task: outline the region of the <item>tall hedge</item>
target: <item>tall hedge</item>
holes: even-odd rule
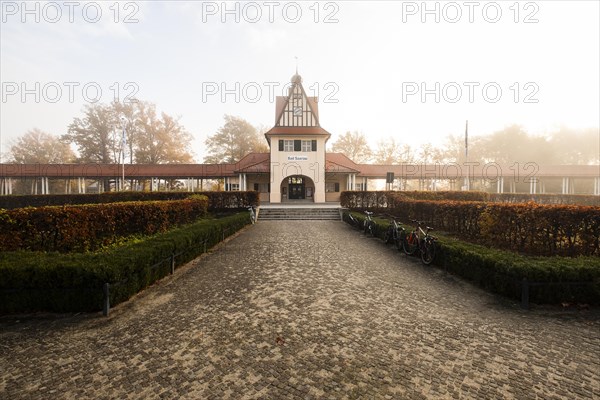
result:
[[[94,311],[102,309],[104,283],[111,284],[110,297],[111,306],[126,300],[159,279],[170,273],[170,257],[175,254],[175,266],[183,265],[228,236],[234,233],[249,223],[247,211],[219,219],[205,219],[142,240],[113,247],[105,251],[89,253],[54,253],[25,251],[9,252],[0,252],[0,313],[40,311],[65,312],[80,311]]]
[[[415,200],[445,200],[468,201],[489,201],[490,197],[488,193],[472,191],[345,191],[341,193],[340,203],[343,207],[376,210],[382,210],[395,207],[395,203],[399,201],[412,199]]]
[[[208,200],[204,195],[196,198],[184,200],[134,202],[54,207],[22,208],[6,211],[0,209],[0,249],[4,251],[29,250],[38,251],[54,251],[65,252],[94,250],[113,243],[120,238],[135,235],[149,235],[165,231],[175,226],[192,222],[207,214]]]
[[[407,222],[411,219],[423,220],[437,229],[453,233],[461,237],[494,247],[512,250],[534,255],[547,256],[600,256],[600,206],[562,205],[546,205],[533,202],[525,203],[505,203],[485,201],[469,201],[468,199],[486,198],[488,194],[481,192],[382,192],[342,192],[342,205],[352,209],[368,209],[395,215],[402,221]],[[437,198],[455,198],[455,200],[438,200]]]
[[[67,205],[115,203],[116,202],[174,200],[182,200],[192,195],[203,195],[207,196],[209,210],[213,210],[243,208],[259,205],[259,196],[258,192],[252,191],[244,191],[220,192],[216,191],[198,192],[132,192],[108,192],[100,194],[66,194],[44,195],[18,195],[0,196],[0,208],[11,209],[26,207],[56,206]]]
[[[416,200],[421,200],[440,201],[444,200],[459,201],[479,201],[505,203],[520,203],[535,202],[541,204],[574,205],[579,205],[600,206],[600,196],[586,195],[531,194],[519,193],[491,193],[476,191],[347,191],[341,193],[341,202],[342,206],[350,208],[360,208],[379,209],[388,207],[388,203],[400,198]]]

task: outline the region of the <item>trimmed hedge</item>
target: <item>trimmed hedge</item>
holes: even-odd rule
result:
[[[0,249],[4,251],[29,250],[38,251],[54,251],[65,252],[94,250],[113,243],[120,238],[135,235],[150,235],[167,230],[174,226],[190,223],[207,214],[208,200],[205,196],[195,196],[195,199],[167,201],[152,201],[51,207],[23,208],[6,211],[0,209]]]
[[[542,205],[535,203],[524,203],[520,204],[444,201],[396,200],[388,211],[404,221],[411,219],[423,220],[438,229],[454,233],[461,237],[494,247],[540,256],[600,256],[600,207],[564,205]]]
[[[423,220],[436,228],[456,234],[463,238],[494,247],[543,256],[600,256],[600,207],[569,205],[544,205],[536,203],[497,203],[480,201],[416,200],[409,197],[426,193],[436,193],[446,196],[448,192],[380,192],[342,192],[342,205],[352,209],[368,209],[391,214],[404,221],[411,219]],[[472,193],[475,199],[480,192],[463,192]]]
[[[243,208],[259,205],[259,193],[254,191],[238,192],[218,192],[214,191],[204,192],[108,192],[100,194],[68,194],[46,195],[18,195],[0,196],[0,208],[11,209],[26,207],[56,206],[86,204],[94,204],[137,201],[149,201],[180,200],[188,198],[191,195],[204,195],[208,197],[208,206],[209,210],[217,210]]]
[[[110,298],[111,305],[115,305],[128,299],[133,295],[170,273],[170,256],[177,253],[175,260],[176,266],[182,265],[193,259],[203,252],[205,240],[207,249],[248,224],[249,220],[247,211],[219,219],[207,219],[138,241],[114,247],[104,252],[66,254],[22,251],[0,253],[0,313],[43,311],[59,312],[92,311],[102,310],[103,283],[111,283]],[[166,262],[153,269],[152,266],[166,259]]]
[[[596,257],[532,257],[487,247],[436,234],[438,251],[434,264],[439,267],[473,282],[484,289],[520,301],[522,280],[526,279],[530,282],[544,284],[531,286],[529,290],[530,300],[536,303],[558,304],[564,302],[571,302],[594,304],[600,304],[600,258]],[[377,228],[377,235],[381,240],[388,227],[387,219],[374,218]],[[356,219],[362,222],[365,216],[357,212],[352,212]],[[408,231],[412,229],[408,224],[403,227]],[[344,220],[348,223],[347,213],[344,213]],[[587,283],[583,285],[571,283]]]
[[[535,202],[541,204],[578,205],[600,206],[600,196],[586,195],[531,194],[519,193],[492,193],[473,191],[346,191],[341,193],[341,206],[349,208],[361,208],[376,209],[387,208],[389,204],[394,202],[394,199],[440,201],[446,200],[455,201],[475,201],[509,203],[520,203]]]
[[[596,206],[600,206],[600,196],[588,195],[581,195],[537,194],[512,193],[492,193],[490,196],[490,201],[498,202],[519,203],[534,202],[542,204],[581,205]]]
[[[520,300],[522,279],[526,279],[530,283],[537,284],[529,287],[530,301],[540,304],[578,303],[585,304],[600,304],[600,258],[594,257],[567,258],[563,257],[530,257],[447,238],[441,238],[438,242],[440,256],[435,263],[446,270],[469,280],[489,291]]]

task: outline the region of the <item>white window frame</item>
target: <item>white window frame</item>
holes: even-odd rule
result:
[[[301,151],[304,152],[311,152],[312,150],[312,140],[302,140],[301,143]]]
[[[293,152],[294,150],[294,140],[284,140],[283,151],[288,152]]]

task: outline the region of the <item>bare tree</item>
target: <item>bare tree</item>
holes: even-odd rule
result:
[[[411,163],[415,161],[412,149],[409,144],[401,144],[391,137],[379,142],[374,155],[375,164],[388,165],[395,165],[403,163]]]
[[[342,153],[349,157],[353,161],[357,163],[367,163],[371,160],[373,153],[369,146],[366,138],[364,134],[357,131],[351,132],[347,131],[344,135],[340,136],[332,145],[331,149],[333,152]]]

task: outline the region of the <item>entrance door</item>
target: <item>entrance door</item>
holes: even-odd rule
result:
[[[288,177],[288,190],[289,194],[288,199],[305,199],[305,184],[303,178],[298,176]]]

